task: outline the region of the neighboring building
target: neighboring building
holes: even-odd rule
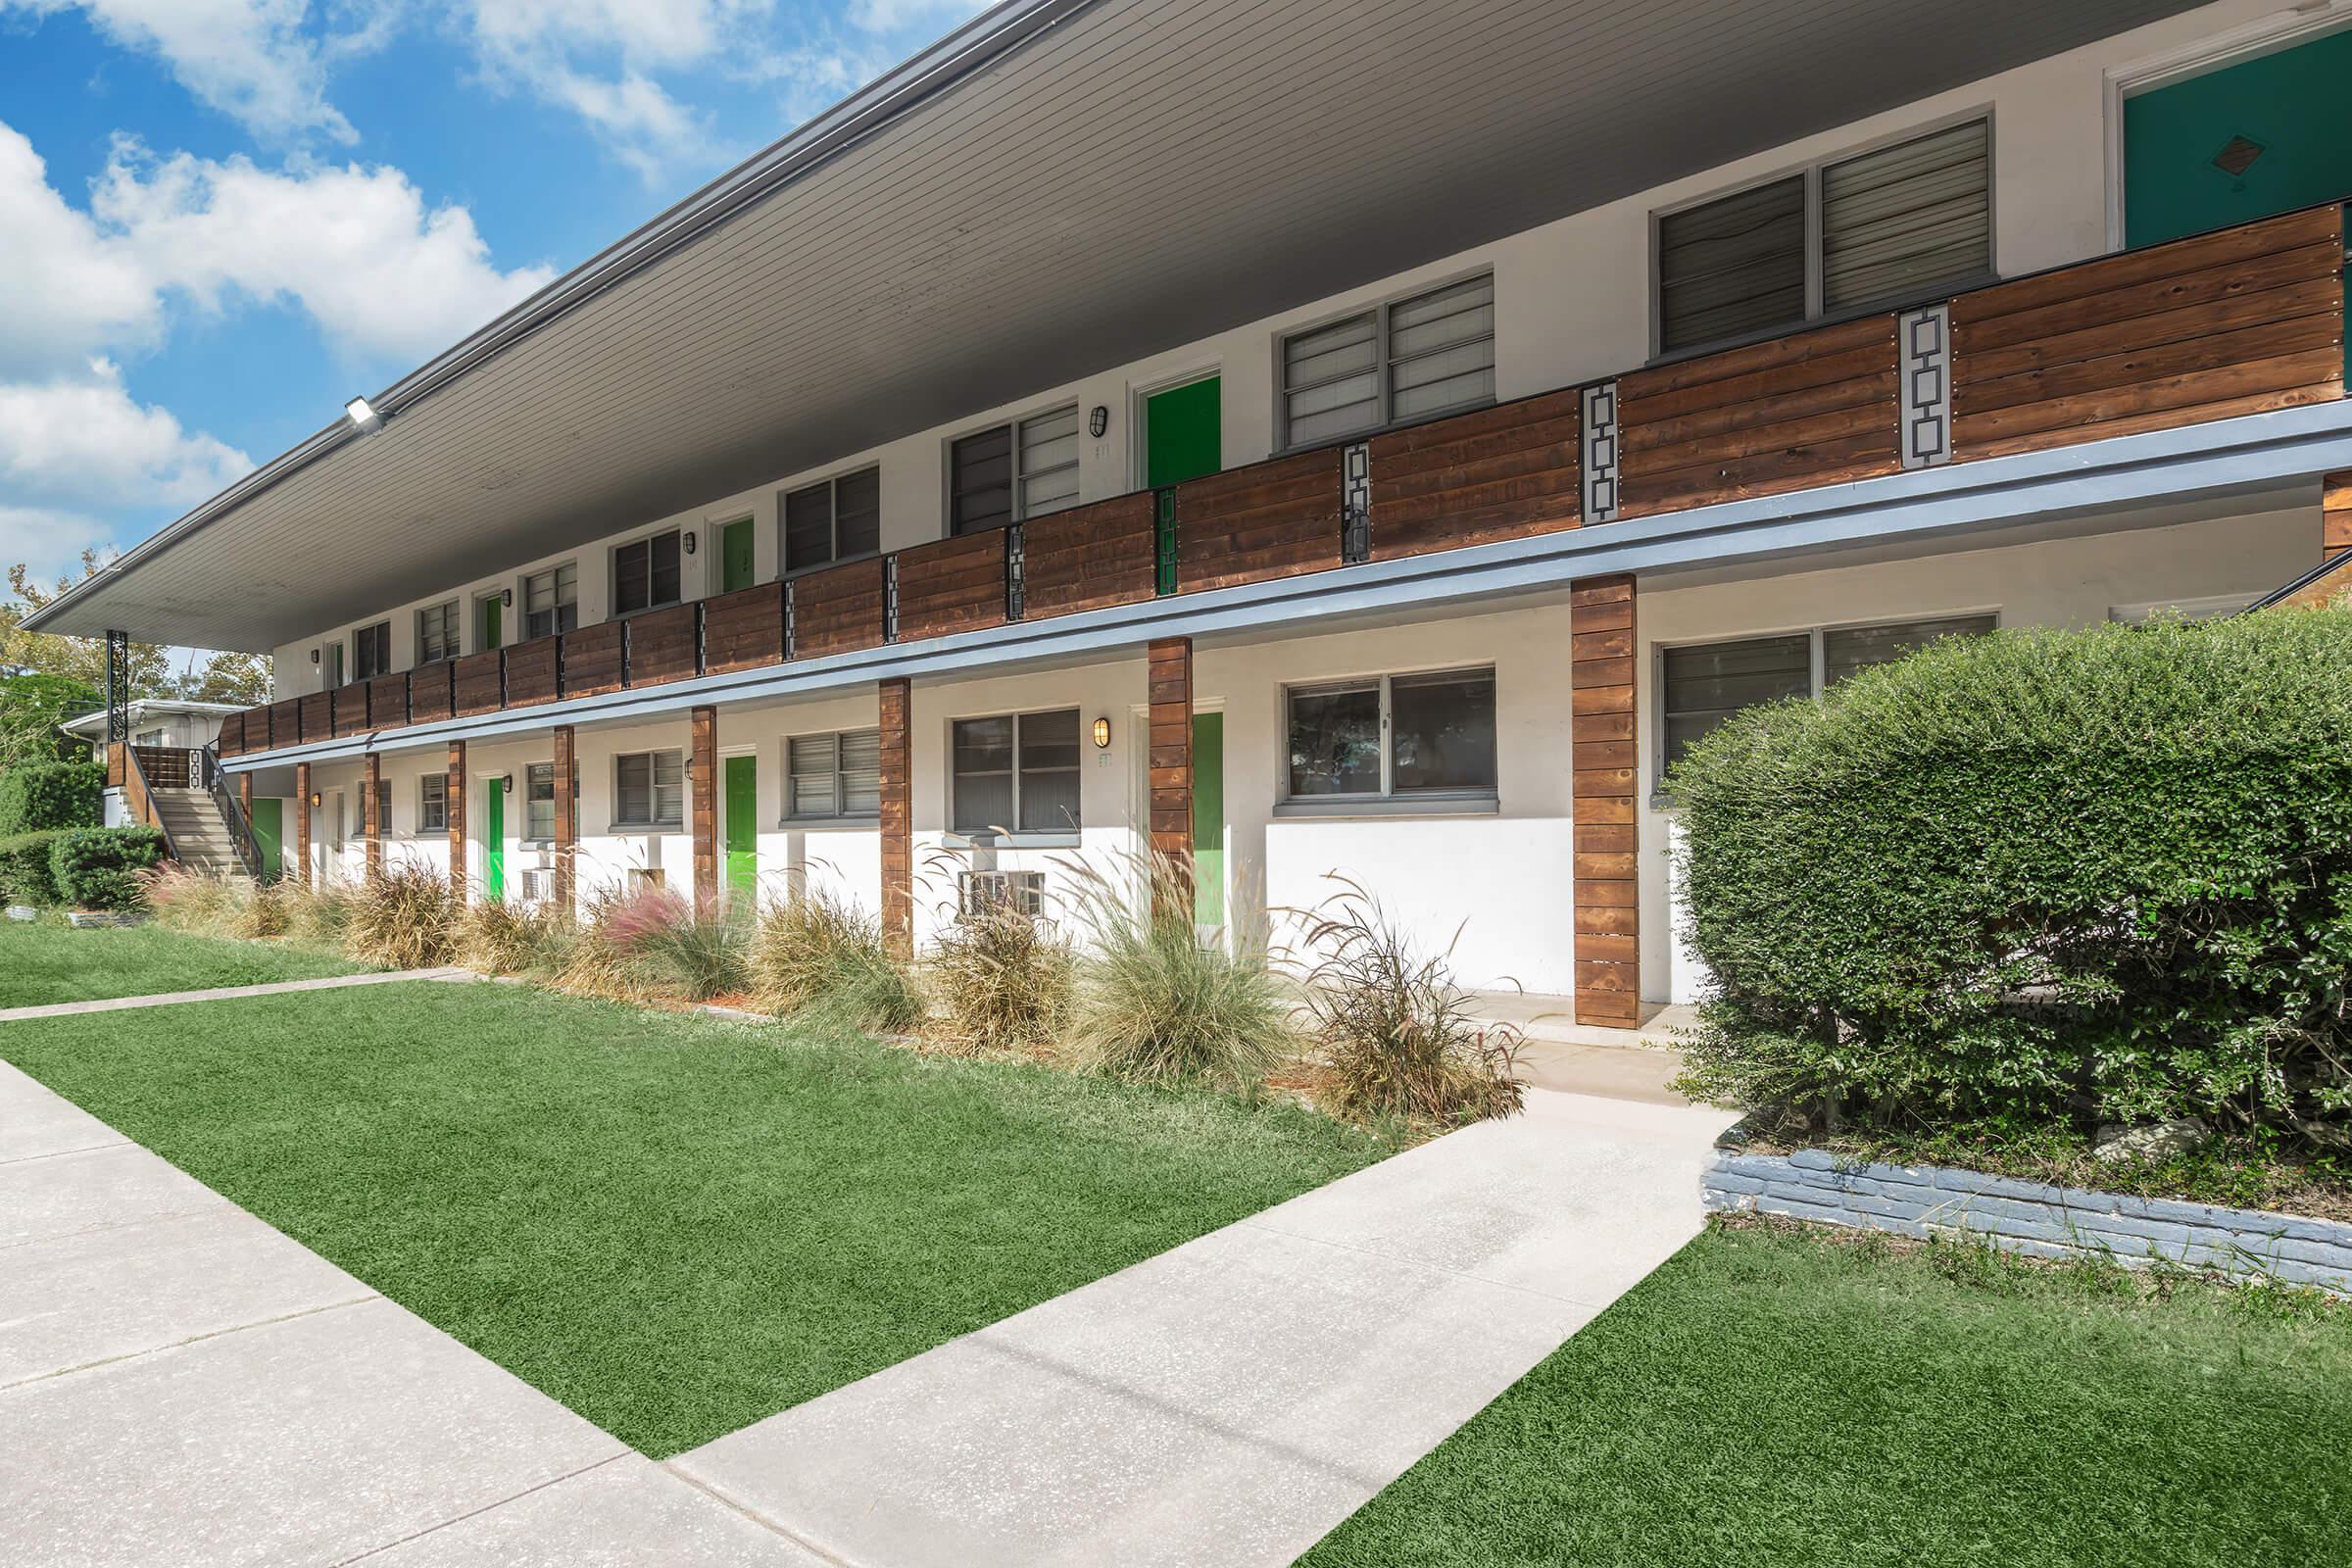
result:
[[[236,705],[179,700],[136,700],[127,706],[127,730],[131,744],[154,749],[204,749],[215,744],[223,717],[244,711]],[[105,761],[108,714],[102,708],[67,720],[58,726],[68,734],[91,747],[93,760]]]
[[[914,938],[954,914],[956,870],[1041,871],[1050,906],[1070,855],[1103,865],[1148,843],[1196,856],[1203,923],[1241,900],[1297,908],[1352,873],[1479,983],[1573,994],[1583,1021],[1626,1024],[1698,983],[1673,939],[1674,815],[1662,769],[1740,705],[1813,691],[1934,636],[2241,605],[2352,547],[2352,423],[2343,395],[2344,215],[2352,159],[2338,110],[2352,59],[2345,5],[1778,0],[1709,13],[1637,4],[1014,0],[857,95],[187,517],[36,617],[40,629],[271,652],[283,700],[222,725],[222,757],[261,798],[285,798],[292,863],[350,876],[369,852],[457,865],[477,892],[581,897],[650,875],[705,892],[831,877]]]

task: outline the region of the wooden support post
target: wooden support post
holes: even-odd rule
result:
[[[553,769],[555,796],[553,904],[566,918],[575,910],[575,875],[577,845],[576,731],[572,725],[559,725],[554,730]]]
[[[1617,575],[1575,582],[1570,595],[1575,1021],[1630,1028],[1640,1024],[1640,983],[1636,776],[1636,587],[1632,575]]]
[[[714,707],[696,707],[690,711],[691,747],[689,763],[690,812],[693,843],[694,901],[698,911],[708,911],[715,906],[718,894],[718,865],[716,795],[717,769]]]
[[[2322,556],[2325,561],[2352,549],[2352,469],[2328,474],[2323,478]]]
[[[366,875],[371,879],[381,876],[383,869],[381,805],[381,760],[378,754],[370,753],[365,758],[363,780],[363,822]]]
[[[466,825],[467,781],[466,776],[466,743],[461,739],[451,741],[448,747],[445,776],[445,814],[451,884],[459,904],[466,902],[467,868]]]
[[[885,938],[893,953],[904,958],[912,953],[910,687],[906,678],[882,680],[879,690],[879,815],[882,917]]]
[[[296,810],[296,838],[295,851],[298,880],[305,888],[313,885],[312,853],[312,763],[299,760],[295,765]]]
[[[1166,917],[1190,917],[1192,893],[1193,799],[1194,794],[1192,640],[1187,637],[1152,641],[1148,650],[1149,754],[1149,841],[1153,856],[1170,873],[1164,881],[1154,879],[1155,896],[1182,906],[1157,910]]]

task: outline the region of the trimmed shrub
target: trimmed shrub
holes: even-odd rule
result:
[[[8,902],[38,906],[56,905],[60,898],[51,864],[51,851],[62,830],[44,830],[0,838],[0,893]]]
[[[103,820],[104,766],[89,762],[49,762],[19,765],[0,775],[0,836],[44,830],[99,826]]]
[[[160,864],[166,851],[162,830],[146,826],[70,828],[58,833],[51,847],[50,865],[59,896],[74,907],[94,910],[126,910],[144,906],[144,892],[139,873]]]
[[[2202,1115],[2333,1145],[2352,1139],[2352,612],[2312,610],[2201,622],[2021,632],[1947,642],[1842,682],[1823,698],[1747,710],[1694,748],[1670,781],[1683,808],[1687,935],[1716,982],[1687,1052],[1689,1088],[1823,1125],[2096,1124]]]

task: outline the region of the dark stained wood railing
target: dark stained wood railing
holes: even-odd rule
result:
[[[134,746],[130,748],[137,760],[147,785],[155,789],[186,789],[192,787],[188,749],[173,747]]]
[[[1556,531],[1583,525],[1584,388],[1568,388],[1032,518],[1007,534],[946,539],[710,599],[230,715],[220,728],[222,754],[253,753],[381,729],[935,638],[998,626]],[[1950,298],[1951,458],[1965,462],[2342,398],[2344,394],[2344,208],[2333,205],[2046,271]],[[1636,517],[1892,474],[1902,466],[1898,317],[1879,315],[1635,370],[1614,380],[1614,466],[1616,516]],[[1349,464],[1363,487],[1348,501]]]

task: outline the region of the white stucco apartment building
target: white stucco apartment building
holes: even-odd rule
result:
[[[1573,996],[1580,1020],[1626,1025],[1703,983],[1674,942],[1673,756],[1742,704],[1801,694],[1941,634],[2234,610],[2309,576],[2352,544],[2352,416],[2343,398],[2343,215],[2352,152],[2333,112],[2352,53],[2346,5],[1773,1],[1708,13],[1632,4],[1012,0],[801,129],[169,529],[39,617],[42,629],[270,652],[281,700],[220,729],[274,863],[318,877],[406,858],[461,870],[476,896],[582,899],[650,876],[713,897],[830,877],[919,945],[977,876],[1035,871],[1050,909],[1079,857],[1111,869],[1144,848],[1193,857],[1204,927],[1236,906],[1309,906],[1344,873],[1369,886],[1477,984]]]

